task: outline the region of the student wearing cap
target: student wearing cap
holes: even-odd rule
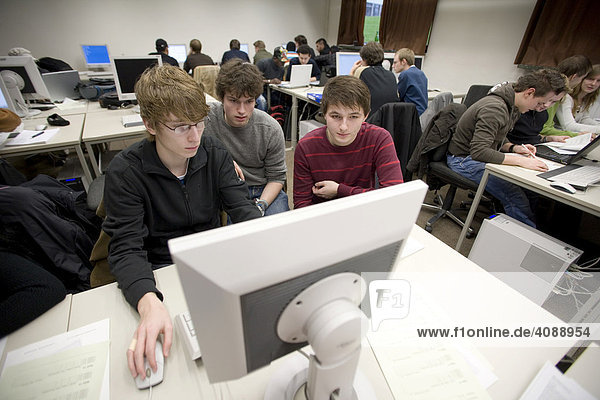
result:
[[[156,52],[149,53],[149,55],[160,55],[162,59],[163,64],[169,64],[174,66],[179,67],[179,64],[176,59],[168,55],[168,46],[167,42],[163,39],[160,38],[155,41]]]
[[[282,81],[284,73],[284,64],[288,61],[286,57],[286,50],[282,47],[276,47],[271,58],[261,60],[256,64],[258,68],[263,75],[263,81],[265,85],[272,84],[278,84]],[[271,91],[271,105],[277,105],[281,104],[281,94],[277,91]],[[269,89],[265,86],[262,95],[257,99],[257,103],[262,104],[264,99],[264,104],[266,104],[267,90]],[[264,108],[258,107],[265,110],[267,106]]]

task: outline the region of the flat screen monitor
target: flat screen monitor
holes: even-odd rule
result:
[[[85,59],[86,67],[106,67],[110,66],[110,59],[108,50],[107,45],[81,45],[82,51]]]
[[[355,52],[336,52],[336,76],[345,75],[349,75],[352,67],[356,61],[361,60],[360,54]]]
[[[162,66],[162,60],[160,55],[146,55],[148,56],[126,57],[115,57],[111,59],[111,62],[118,96],[120,100],[136,100],[134,89],[135,84],[143,72],[148,68],[157,65],[157,64]]]
[[[246,43],[241,43],[240,46],[240,50],[244,52],[249,55],[249,45]]]
[[[17,112],[12,99],[8,90],[2,79],[0,79],[0,108],[3,108],[8,109],[15,113],[17,113]]]
[[[393,67],[394,55],[396,54],[393,52],[387,52],[385,53],[384,54],[384,66],[385,68],[390,70],[390,71],[394,72]],[[416,54],[414,64],[418,69],[422,69],[423,61],[425,56],[417,55]]]
[[[297,343],[285,342],[277,335],[280,315],[296,296],[315,283],[341,273],[389,272],[395,263],[418,216],[427,188],[424,182],[416,180],[402,184],[334,200],[291,211],[169,240],[169,249],[177,267],[190,314],[195,325],[204,364],[211,382],[235,379],[269,364],[273,360],[305,346],[306,342]]]
[[[179,62],[177,63],[183,64],[185,61],[187,57],[187,48],[185,44],[169,44],[168,46],[169,56],[173,57],[174,58]]]
[[[22,95],[22,98],[26,100],[48,100],[50,95],[42,79],[41,74],[32,56],[8,56],[6,57],[0,57],[0,73],[9,91],[18,89]],[[14,101],[18,102],[18,92],[10,96]]]

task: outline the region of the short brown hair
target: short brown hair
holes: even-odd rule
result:
[[[191,48],[193,53],[200,53],[202,49],[202,45],[200,41],[198,39],[194,39],[190,41],[190,48]]]
[[[580,77],[586,76],[592,69],[592,64],[589,58],[583,55],[574,55],[563,60],[559,63],[557,68],[560,73],[565,74],[568,78],[574,74]]]
[[[232,94],[237,97],[244,96],[252,97],[256,99],[263,91],[263,76],[256,66],[250,63],[245,62],[238,58],[233,58],[221,66],[219,73],[216,79],[216,93],[218,98],[222,101],[226,93]]]
[[[232,39],[229,45],[231,50],[235,49],[239,50],[240,48],[240,44],[239,40],[235,39]]]
[[[549,92],[553,92],[558,95],[560,93],[568,91],[568,81],[566,76],[555,70],[551,69],[540,69],[527,74],[520,77],[514,85],[513,85],[515,92],[522,92],[530,88],[535,88],[535,93],[534,97],[539,97],[546,96]]]
[[[410,66],[414,65],[415,57],[414,51],[408,48],[400,48],[395,54],[400,62],[404,58],[409,66]]]
[[[140,116],[155,130],[159,122],[167,119],[170,113],[184,122],[196,123],[205,118],[209,110],[207,105],[204,91],[201,85],[180,68],[168,65],[152,67],[146,70],[135,84],[135,94],[140,107]],[[155,138],[151,134],[149,138]]]
[[[258,40],[254,42],[253,45],[254,46],[260,49],[265,49],[266,45],[265,45],[264,41],[260,40]]]
[[[353,109],[357,107],[361,108],[366,116],[370,110],[370,93],[368,88],[364,82],[354,76],[346,75],[340,75],[328,80],[324,88],[321,105],[322,114],[326,114],[330,105],[338,105]]]
[[[366,62],[368,66],[372,66],[381,64],[384,58],[384,53],[383,48],[380,43],[373,42],[369,42],[363,46],[360,51],[360,55],[362,59]]]

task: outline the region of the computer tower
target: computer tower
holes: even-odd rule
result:
[[[577,261],[584,252],[552,237],[506,215],[500,214],[484,220],[468,258],[512,287],[539,305],[543,303],[570,264]]]

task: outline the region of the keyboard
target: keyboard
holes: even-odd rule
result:
[[[544,178],[553,181],[566,182],[577,188],[584,188],[584,189],[593,184],[600,181],[600,166],[590,165],[585,166],[573,165],[559,168],[540,175]]]
[[[185,312],[175,316],[175,325],[181,339],[185,344],[186,349],[188,352],[192,360],[195,360],[201,357],[200,348],[197,339],[196,332],[193,325],[189,312]]]
[[[546,146],[536,146],[536,156],[539,157],[563,164],[568,164],[571,159],[573,158],[574,154],[562,154],[557,152]]]

